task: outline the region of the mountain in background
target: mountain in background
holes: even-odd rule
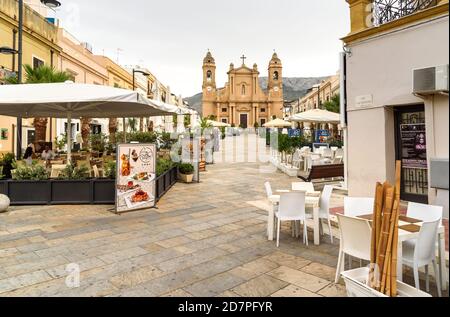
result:
[[[328,78],[328,76],[324,77],[291,77],[283,78],[284,100],[291,101],[299,99],[306,95],[309,89],[313,86]],[[202,92],[193,96],[183,99],[189,103],[190,107],[195,110],[202,114]],[[259,81],[261,86],[265,92],[267,91],[268,79],[267,77],[261,77]]]

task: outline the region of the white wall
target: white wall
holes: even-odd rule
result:
[[[448,96],[437,96],[426,101],[412,95],[412,69],[449,64],[448,16],[423,24],[414,26],[349,45],[351,53],[347,61],[348,122],[349,136],[348,144],[349,174],[349,194],[353,196],[373,196],[375,183],[386,180],[393,181],[395,176],[395,138],[393,106],[420,104],[425,104],[427,125],[428,143],[434,144],[434,148],[428,150],[429,157],[449,157],[448,150],[448,132],[449,128],[448,109]],[[373,96],[373,104],[359,108],[356,101],[358,96]],[[434,124],[429,120],[430,116],[434,118]],[[435,194],[431,190],[430,199]]]

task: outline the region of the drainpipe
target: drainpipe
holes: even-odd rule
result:
[[[348,140],[347,117],[347,89],[346,85],[347,81],[347,53],[341,51],[340,56],[340,109],[341,123],[341,127],[343,131],[344,149],[344,180],[343,189],[348,190]]]

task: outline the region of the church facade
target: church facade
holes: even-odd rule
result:
[[[269,121],[275,116],[282,119],[283,113],[283,93],[282,64],[276,53],[274,53],[269,63],[268,72],[268,83],[267,92],[262,89],[259,83],[259,74],[258,67],[255,63],[251,69],[245,65],[245,56],[241,57],[243,61],[241,66],[237,68],[231,63],[228,73],[228,81],[223,88],[217,88],[216,83],[216,62],[209,50],[203,62],[203,98],[202,103],[203,117],[214,116],[218,121],[245,128],[254,127],[256,122],[260,126]]]

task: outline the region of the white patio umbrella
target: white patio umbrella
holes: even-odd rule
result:
[[[305,112],[299,113],[295,115],[290,118],[290,121],[297,122],[301,122],[322,123],[329,123],[336,124],[340,123],[340,115],[337,113],[335,113],[320,109],[314,109]]]
[[[290,127],[293,125],[289,122],[281,119],[277,119],[270,121],[264,124],[263,127],[270,128],[281,128]]]
[[[226,123],[220,122],[218,121],[208,120],[208,123],[214,127],[218,128],[225,127],[231,127],[231,125]]]
[[[7,85],[0,86],[0,115],[29,118],[38,117],[67,118],[68,122],[68,158],[71,159],[71,135],[70,130],[72,118],[88,117],[93,118],[141,117],[171,115],[175,109],[168,107],[163,107],[150,100],[138,92],[106,86],[82,84],[67,82],[65,83],[37,84]]]

